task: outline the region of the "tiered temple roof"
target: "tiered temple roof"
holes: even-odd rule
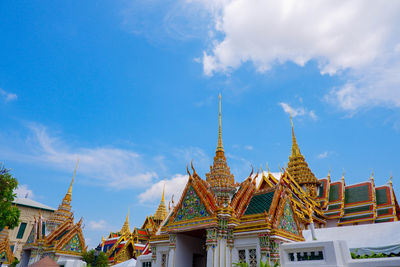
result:
[[[301,153],[295,136],[292,118],[291,117],[292,135],[292,145],[291,154],[289,158],[288,167],[288,171],[289,173],[299,185],[303,187],[308,194],[314,198],[317,194],[316,189],[318,184],[319,184],[318,180],[313,173],[306,162],[304,157]]]
[[[145,221],[141,228],[134,228],[132,232],[130,231],[129,220],[129,210],[125,221],[120,231],[118,232],[111,232],[107,238],[102,240],[101,247],[102,247],[102,251],[106,253],[110,264],[114,265],[115,264],[126,261],[132,258],[137,258],[142,253],[152,234],[155,234],[166,217],[167,215],[167,210],[165,204],[165,188],[164,188],[161,201],[154,215],[146,217]]]
[[[346,185],[344,175],[341,180],[334,182],[330,182],[330,175],[326,178],[320,179],[321,185],[318,198],[323,208],[328,220],[332,220],[337,221],[337,225],[349,225],[361,223],[375,223],[395,221],[399,220],[399,206],[393,190],[391,178],[387,184],[380,186],[375,186],[374,180],[372,174],[370,179],[364,182],[350,185]]]
[[[35,225],[32,229],[27,241],[23,248],[24,252],[29,251],[31,259],[39,259],[43,256],[52,254],[55,258],[61,255],[73,256],[80,260],[83,252],[87,250],[82,230],[82,218],[78,223],[74,223],[74,217],[71,211],[72,187],[76,172],[76,168],[69,188],[66,194],[54,215],[46,223],[40,215],[37,219],[36,217]]]

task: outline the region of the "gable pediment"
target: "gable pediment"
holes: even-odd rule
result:
[[[203,217],[207,217],[211,215],[209,213],[206,208],[206,207],[202,201],[192,185],[190,185],[187,190],[182,200],[180,208],[177,211],[175,216],[173,220],[173,222],[177,222],[181,221],[190,220]]]

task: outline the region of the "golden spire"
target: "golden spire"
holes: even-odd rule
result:
[[[289,161],[287,165],[289,173],[300,186],[305,185],[306,192],[311,196],[315,197],[317,193],[317,186],[320,182],[318,180],[312,172],[300,151],[295,135],[294,131],[293,120],[291,114],[290,115],[292,134],[292,145],[291,154],[289,157]]]
[[[221,118],[221,94],[219,94],[219,127],[218,140],[217,147],[216,151],[218,152],[219,151],[224,152],[222,139],[222,135]]]
[[[300,149],[299,149],[296,138],[294,130],[293,121],[291,113],[290,114],[291,125],[292,131],[292,154],[290,155],[295,156],[301,155]]]
[[[231,173],[229,168],[227,162],[224,152],[222,140],[221,113],[221,93],[219,96],[219,127],[218,142],[215,156],[214,157],[213,166],[210,166],[210,172],[206,174],[206,179],[209,184],[216,194],[218,199],[220,195],[221,197],[220,202],[228,202],[228,195],[230,195],[225,192],[232,192],[236,191],[234,177]]]
[[[78,158],[76,165],[73,176],[73,178],[72,178],[70,186],[67,192],[67,196],[68,194],[70,199],[68,200],[71,200],[72,192],[72,188],[74,181],[77,169],[79,163],[79,159]]]
[[[69,219],[73,218],[73,214],[71,210],[72,188],[76,173],[79,161],[79,159],[78,159],[70,185],[66,194],[58,208],[51,216],[47,222],[46,224],[46,228],[51,232],[56,229],[56,227],[64,222]]]
[[[129,218],[129,209],[128,207],[128,211],[126,219],[120,231],[120,233],[121,235],[130,234]]]
[[[165,184],[164,182],[163,188],[163,192],[161,202],[164,202],[165,200]]]
[[[161,201],[154,215],[154,220],[161,221],[163,221],[167,216],[168,215],[165,203],[165,184],[164,182],[163,192],[162,196]]]

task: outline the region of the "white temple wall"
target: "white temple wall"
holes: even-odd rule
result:
[[[178,234],[176,238],[175,262],[175,263],[174,267],[185,267],[192,266],[193,260],[193,253],[202,254],[206,255],[205,254],[206,252],[204,248],[205,244],[205,240],[199,238]]]
[[[246,252],[246,262],[249,262],[249,250],[252,249],[256,249],[257,253],[257,263],[259,264],[260,260],[261,260],[260,256],[261,256],[260,252],[261,252],[258,236],[235,236],[234,241],[234,246],[232,250],[232,263],[238,263],[239,261],[239,250],[245,250]]]
[[[162,259],[163,255],[166,255],[166,262],[168,262],[169,258],[169,248],[168,244],[162,244],[164,245],[159,244],[156,248],[156,253],[157,255],[156,260],[157,261],[153,262],[154,267],[161,267]]]

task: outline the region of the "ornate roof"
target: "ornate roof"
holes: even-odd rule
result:
[[[73,214],[71,210],[72,190],[72,188],[76,172],[78,166],[79,160],[78,160],[69,188],[66,194],[58,208],[51,216],[48,221],[46,227],[47,225],[48,230],[51,231],[55,230],[57,226],[61,224],[66,220],[70,218],[73,218]]]
[[[154,215],[154,220],[159,221],[163,221],[167,216],[168,215],[165,203],[165,185],[164,185],[162,197],[161,201]]]
[[[129,223],[129,211],[128,209],[128,213],[125,221],[120,231],[120,234],[123,235],[130,235],[131,233]]]
[[[234,178],[233,174],[230,172],[224,152],[222,140],[221,125],[221,95],[219,95],[219,130],[217,146],[216,152],[213,163],[213,166],[210,166],[210,172],[206,174],[206,179],[207,181],[218,197],[226,198],[230,198],[228,194],[232,194],[236,190]]]
[[[300,151],[295,135],[294,130],[292,118],[291,117],[292,135],[292,145],[291,154],[289,158],[288,169],[289,174],[294,178],[299,185],[312,185],[316,185],[320,182],[318,180],[312,172]],[[307,188],[307,192],[312,196],[316,196],[316,190],[312,190],[311,188]]]

